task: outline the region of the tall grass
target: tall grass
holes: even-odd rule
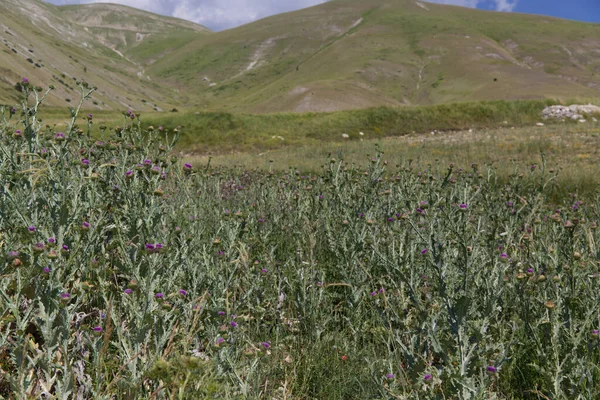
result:
[[[102,143],[86,135],[95,118],[87,115],[85,126],[76,126],[76,114],[62,134],[39,124],[36,112],[40,99],[31,107],[25,105],[19,110],[2,109],[0,127],[0,340],[0,394],[6,398],[231,399],[237,398],[266,399],[409,398],[413,399],[594,398],[600,390],[600,324],[597,193],[587,199],[568,198],[558,205],[549,200],[557,177],[542,161],[514,171],[507,180],[498,180],[495,170],[481,165],[445,165],[417,171],[408,163],[390,164],[379,154],[373,154],[366,164],[355,165],[331,158],[319,173],[257,171],[184,164],[168,155],[180,132],[144,131],[133,113]]]

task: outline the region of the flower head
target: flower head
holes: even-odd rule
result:
[[[183,296],[187,296],[188,292],[186,290],[182,289],[178,291],[178,293]]]
[[[164,294],[161,292],[159,292],[155,294],[155,297],[158,299],[162,299],[164,298]]]
[[[128,288],[124,290],[124,293],[128,295],[132,294],[133,292],[133,290],[129,288]]]
[[[424,375],[423,379],[425,382],[429,382],[432,381],[433,377],[432,374],[427,373],[427,374]]]
[[[271,345],[270,346],[270,342],[262,342],[259,344],[265,348],[265,349],[269,349]]]
[[[35,230],[37,230],[35,226],[32,225],[27,228],[30,233],[33,233],[37,231]]]

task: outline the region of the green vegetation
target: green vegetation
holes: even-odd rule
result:
[[[599,187],[582,195],[555,196],[559,171],[540,158],[525,160],[502,178],[493,167],[460,159],[461,164],[418,165],[408,160],[386,161],[387,154],[375,153],[355,164],[332,154],[318,171],[243,169],[202,164],[186,165],[171,154],[180,132],[143,128],[133,112],[101,142],[87,135],[94,116],[79,125],[75,112],[62,133],[39,122],[37,111],[42,100],[38,97],[18,110],[0,107],[0,396],[7,398],[240,399],[284,398],[289,399],[482,399],[595,398],[600,390],[600,315],[598,259]],[[24,94],[33,98],[31,83],[23,82]],[[592,144],[591,138],[576,137],[573,143]],[[590,154],[599,150],[577,145]],[[93,90],[81,89],[88,98]]]
[[[0,35],[5,50],[0,61],[0,103],[14,104],[17,98],[14,85],[24,74],[33,79],[54,83],[59,88],[48,100],[48,104],[64,107],[66,98],[73,98],[75,81],[85,81],[102,88],[87,107],[100,110],[132,109],[165,111],[176,108],[182,111],[262,113],[285,112],[325,112],[381,107],[395,107],[503,100],[536,100],[577,98],[597,102],[600,78],[598,74],[600,25],[561,20],[542,16],[492,12],[434,4],[419,5],[413,0],[335,0],[310,8],[271,17],[233,29],[215,33],[190,22],[164,17],[118,5],[94,4],[58,7],[35,0],[22,0],[27,7],[11,6],[15,0],[0,3],[0,22],[7,27]],[[26,10],[32,10],[45,22],[33,25]]]

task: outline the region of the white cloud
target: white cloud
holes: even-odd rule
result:
[[[322,3],[328,0],[46,0],[55,4],[77,4],[101,2],[110,3],[117,3],[145,10],[152,12],[184,19],[199,23],[215,30],[227,29],[257,20],[268,16],[311,6]]]
[[[435,3],[460,6],[474,8],[484,4],[491,4],[492,8],[497,11],[508,12],[512,12],[515,8],[517,6],[518,0],[425,0],[429,2]]]

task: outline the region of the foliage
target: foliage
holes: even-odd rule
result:
[[[169,154],[180,133],[175,130],[140,130],[139,115],[126,111],[123,124],[103,143],[87,137],[94,116],[87,116],[87,126],[77,127],[77,108],[65,133],[41,126],[36,112],[44,96],[26,81],[23,93],[36,99],[19,110],[3,109],[0,130],[0,275],[0,391],[7,398],[120,398],[126,399],[185,398],[395,398],[399,399],[594,398],[599,388],[598,212],[594,199],[569,198],[560,206],[547,201],[555,176],[542,163],[514,173],[508,182],[499,184],[493,171],[476,166],[418,171],[408,164],[393,167],[378,154],[365,167],[331,159],[321,173],[307,177],[294,170],[275,173],[183,165]],[[94,91],[81,84],[83,98]]]

